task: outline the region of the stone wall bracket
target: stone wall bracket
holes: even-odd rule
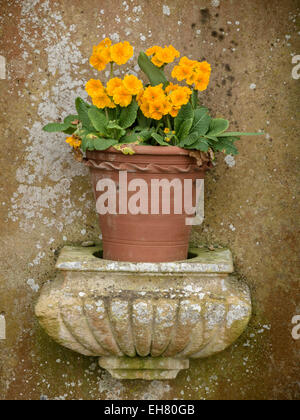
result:
[[[246,328],[251,316],[251,300],[249,288],[245,283],[239,281],[232,275],[233,265],[231,252],[225,248],[212,251],[205,249],[190,249],[189,260],[172,263],[130,263],[107,261],[101,258],[102,246],[94,247],[64,247],[58,259],[56,279],[46,284],[43,289],[36,306],[36,314],[41,325],[56,342],[70,349],[86,356],[99,357],[99,365],[110,372],[113,377],[120,379],[138,379],[151,380],[174,379],[181,370],[189,368],[189,359],[205,358],[222,351],[234,343]]]

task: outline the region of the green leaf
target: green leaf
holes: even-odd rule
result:
[[[191,102],[194,109],[196,109],[199,103],[199,98],[198,94],[199,95],[198,91],[194,89],[193,92],[192,96],[191,97]]]
[[[126,134],[126,130],[124,129],[119,125],[118,125],[116,121],[110,121],[107,126],[106,130],[109,137],[114,138],[117,140],[118,140]]]
[[[72,126],[76,127],[76,125],[74,125],[71,123],[77,120],[79,120],[79,116],[77,115],[70,115],[68,116],[64,119],[64,123],[68,123],[71,127]]]
[[[129,146],[124,145],[120,144],[118,144],[112,147],[116,148],[115,149],[120,151],[124,154],[127,155],[131,155],[135,154],[135,151]]]
[[[138,123],[138,125],[143,129],[149,128],[151,125],[151,119],[145,117],[141,110],[139,108],[137,117]]]
[[[238,139],[235,137],[221,137],[220,136],[219,141],[215,146],[214,144],[214,150],[217,151],[223,151],[227,154],[231,154],[235,155],[238,154],[238,150],[233,143]]]
[[[98,131],[103,135],[107,134],[106,133],[106,128],[108,123],[106,117],[104,113],[99,109],[91,108],[93,109],[88,110],[88,116],[92,123],[94,128]]]
[[[108,115],[108,119],[111,121],[117,120],[118,117],[117,114],[118,113],[116,108],[112,109],[110,108],[106,108]]]
[[[206,152],[208,151],[210,146],[204,138],[202,138],[190,146],[189,145],[188,149],[202,151],[202,152]]]
[[[72,126],[67,129],[62,132],[69,135],[70,135],[74,134],[77,129],[76,126]]]
[[[224,132],[226,133],[222,133],[222,137],[230,137],[235,136],[233,137],[248,136],[253,136],[264,135],[263,131],[262,133],[249,133],[233,132]]]
[[[224,132],[228,129],[229,125],[229,121],[224,119],[218,118],[220,119],[215,119],[211,120],[211,121],[208,134],[211,136],[217,136]]]
[[[193,124],[193,120],[191,117],[190,119],[186,119],[181,125],[179,130],[177,134],[177,137],[181,140],[185,139],[188,135],[190,131]]]
[[[112,129],[121,130],[125,130],[115,121],[109,121],[107,125],[107,129]]]
[[[92,134],[86,129],[79,129],[76,134],[80,137],[82,141],[81,148],[84,152],[88,149],[91,148],[91,150],[94,150],[93,146],[93,142],[94,140],[88,135]]]
[[[206,134],[209,128],[211,120],[211,118],[208,114],[208,112],[207,108],[198,108],[194,111],[195,117],[194,116],[194,121],[191,132],[196,132],[201,136]]]
[[[205,138],[206,138],[215,142],[218,142],[218,138],[214,136],[206,135],[205,134]]]
[[[169,83],[165,75],[164,71],[153,64],[147,55],[143,52],[141,52],[139,56],[138,61],[139,66],[141,69],[147,76],[152,86],[156,86],[162,83],[165,88]]]
[[[139,135],[134,133],[127,135],[122,137],[119,142],[120,144],[124,144],[135,143],[139,142]]]
[[[51,124],[47,124],[44,128],[43,126],[43,131],[51,133],[54,132],[63,132],[68,129],[70,125],[66,123],[49,123]]]
[[[141,138],[142,138],[142,140],[146,142],[147,141],[151,139],[152,137],[152,135],[155,130],[156,129],[152,128],[149,130],[144,130],[138,133],[138,137]]]
[[[192,132],[180,142],[179,147],[184,147],[182,148],[195,144],[199,139],[199,134],[196,132]]]
[[[92,107],[80,98],[77,98],[75,102],[76,106],[76,109],[78,113],[79,119],[84,127],[91,131],[95,130],[92,124],[88,115],[88,111]]]
[[[135,123],[137,117],[138,105],[137,103],[134,99],[131,104],[127,107],[122,109],[119,120],[119,125],[124,129],[126,129],[130,127]]]
[[[179,112],[177,117],[175,119],[175,127],[176,135],[179,131],[181,126],[185,120],[192,119],[193,121],[194,117],[194,111],[191,104],[189,102],[188,104],[182,107]]]
[[[163,146],[168,146],[170,145],[166,142],[165,142],[163,137],[156,133],[152,133],[151,137],[155,139],[157,143]]]
[[[118,142],[114,139],[109,139],[99,138],[98,136],[98,138],[94,140],[94,146],[95,150],[100,151],[106,150],[112,146],[116,145]]]

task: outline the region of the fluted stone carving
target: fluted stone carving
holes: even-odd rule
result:
[[[159,264],[121,263],[106,261],[99,257],[100,248],[83,248],[65,247],[62,252],[57,264],[59,272],[56,280],[45,286],[36,307],[36,314],[41,324],[52,338],[61,345],[87,356],[100,356],[99,365],[110,371],[113,376],[122,379],[167,379],[174,378],[180,370],[188,368],[190,358],[205,358],[223,350],[232,344],[241,334],[247,326],[251,313],[251,301],[248,287],[230,275],[233,270],[231,253],[227,250],[210,251],[198,249],[190,250],[194,257],[184,262]]]

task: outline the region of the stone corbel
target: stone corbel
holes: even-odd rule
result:
[[[190,259],[182,262],[170,263],[130,263],[106,261],[101,258],[101,246],[85,248],[81,247],[65,247],[62,251],[57,263],[58,276],[55,280],[44,286],[36,307],[36,314],[41,325],[56,342],[83,355],[99,357],[99,365],[110,372],[113,377],[120,379],[174,379],[180,370],[189,368],[189,359],[205,358],[222,351],[235,342],[245,329],[251,316],[251,299],[248,286],[232,276],[233,268],[231,251],[225,249],[213,251],[201,249],[190,249]]]

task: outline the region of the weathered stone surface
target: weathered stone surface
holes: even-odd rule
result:
[[[101,357],[99,360],[99,365],[103,368],[109,371],[112,376],[117,379],[133,379],[158,380],[175,379],[180,370],[187,369],[189,368],[189,360],[170,358],[132,358],[124,357],[120,358],[112,357]]]
[[[0,399],[155,399],[299,399],[299,341],[292,337],[293,317],[300,313],[299,278],[299,201],[297,197],[299,165],[299,81],[292,76],[299,50],[299,0],[220,0],[217,8],[208,0],[125,0],[64,0],[60,1],[36,0],[0,0],[0,55],[6,58],[6,79],[0,79],[0,140],[2,152],[0,156],[0,312],[6,320],[6,340],[0,339]],[[264,130],[265,136],[242,139],[238,144],[240,155],[226,159],[219,153],[216,168],[208,173],[205,182],[205,220],[203,225],[193,230],[194,246],[224,245],[232,250],[237,275],[246,278],[251,290],[254,309],[249,327],[235,345],[217,355],[204,360],[191,360],[191,369],[181,372],[173,382],[139,381],[128,384],[113,379],[89,357],[83,357],[58,345],[43,332],[35,318],[33,309],[40,289],[55,273],[56,254],[65,245],[97,240],[100,234],[88,174],[81,164],[74,161],[62,135],[48,135],[40,129],[47,122],[74,112],[74,97],[84,95],[84,84],[90,77],[106,80],[105,74],[94,72],[87,62],[91,49],[105,35],[129,41],[136,46],[136,53],[152,45],[172,44],[190,58],[206,58],[212,65],[213,72],[209,89],[201,94],[201,102],[210,108],[214,116],[229,118],[233,130]],[[120,70],[134,71],[135,61]],[[162,14],[164,4],[170,8],[170,16]]]
[[[104,356],[100,361],[100,366],[105,367],[103,360],[115,361],[114,367],[107,369],[117,378],[125,378],[128,372],[128,378],[159,379],[175,377],[180,369],[177,366],[172,374],[157,368],[149,374],[149,363],[156,363],[155,358],[173,358],[176,366],[176,360],[207,357],[219,352],[231,345],[245,330],[251,315],[251,299],[248,287],[231,276],[232,268],[232,258],[229,250],[208,251],[200,249],[194,249],[189,252],[195,257],[184,262],[163,264],[129,264],[106,261],[96,257],[101,252],[101,247],[87,248],[66,247],[62,251],[57,264],[61,274],[55,282],[45,285],[36,307],[36,314],[41,324],[53,339],[66,347],[85,355]],[[123,357],[132,357],[134,374],[126,364],[122,365]],[[137,357],[151,357],[145,365],[138,361]],[[145,371],[145,375],[136,371],[139,363]],[[116,356],[112,359],[106,359],[107,355]]]

